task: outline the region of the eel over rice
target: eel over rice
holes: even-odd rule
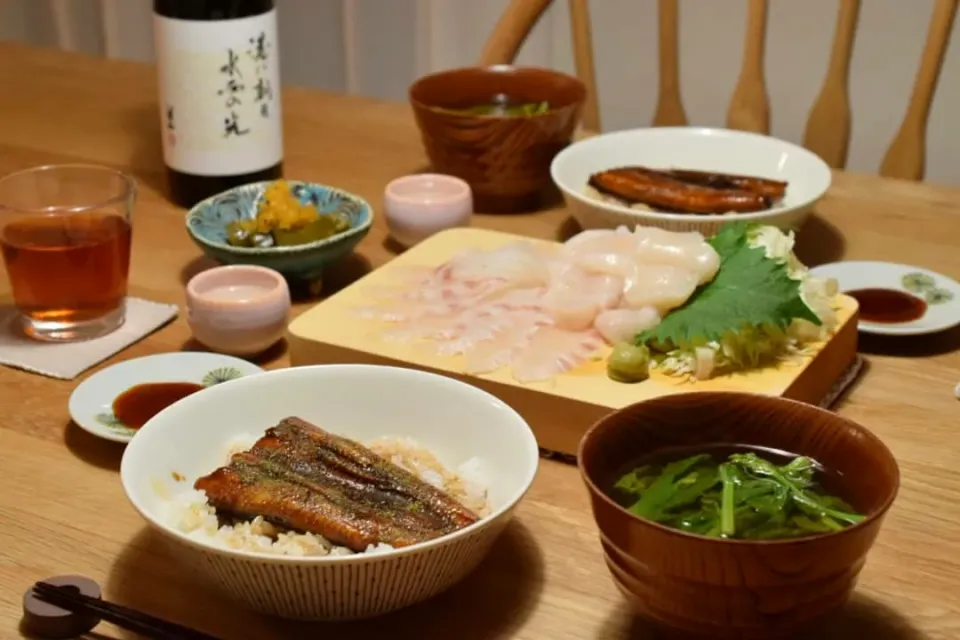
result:
[[[230,463],[195,481],[195,489],[204,491],[210,504],[220,513],[242,518],[262,517],[269,522],[298,531],[317,534],[336,544],[360,553],[372,545],[381,544],[403,547],[446,535],[477,521],[478,516],[447,494],[354,441],[334,435],[298,418],[291,417],[270,428],[249,451],[234,454]]]

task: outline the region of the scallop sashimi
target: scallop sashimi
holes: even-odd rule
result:
[[[623,227],[613,230],[586,230],[560,245],[514,242],[489,251],[466,249],[438,267],[407,267],[393,287],[380,285],[367,297],[372,303],[359,311],[364,317],[385,323],[382,339],[409,342],[439,355],[463,357],[465,373],[482,374],[509,367],[514,378],[522,383],[548,380],[600,355],[608,345],[632,341],[636,335],[655,327],[664,315],[684,304],[699,286],[712,280],[720,266],[719,256],[701,234],[640,227],[632,230]]]

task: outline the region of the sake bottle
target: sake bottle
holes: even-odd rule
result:
[[[208,197],[241,184],[279,178],[282,174],[283,151],[277,20],[274,0],[154,0],[154,28],[163,155],[167,170],[170,199],[179,206],[190,207]]]

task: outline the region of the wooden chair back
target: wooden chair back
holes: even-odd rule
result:
[[[849,75],[861,0],[838,0],[839,6],[830,58],[822,87],[807,117],[803,144],[823,158],[832,168],[843,168],[846,164],[851,134]],[[904,118],[881,163],[880,172],[883,176],[919,180],[925,175],[926,127],[959,0],[936,0],[924,48]],[[727,127],[768,134],[770,127],[770,105],[764,71],[768,0],[748,0],[747,24],[741,68],[727,111]],[[679,72],[679,18],[678,0],[658,0],[659,76],[658,95],[653,126],[687,125],[688,121],[681,98]],[[512,0],[485,44],[480,60],[481,65],[512,63],[527,37],[553,0]],[[589,95],[583,118],[584,128],[597,132],[601,129],[588,0],[568,0],[576,74],[587,84]]]

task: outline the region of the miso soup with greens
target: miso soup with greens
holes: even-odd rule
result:
[[[719,445],[710,447],[677,448],[640,461],[620,476],[610,490],[610,496],[634,515],[684,532],[715,538],[765,540],[787,539],[834,532],[861,522],[865,517],[840,497],[830,492],[839,485],[838,479],[812,459],[766,448],[737,445]]]
[[[443,111],[464,115],[477,116],[502,116],[525,117],[540,115],[546,113],[551,109],[548,101],[523,101],[515,100],[504,94],[497,94],[488,101],[480,102],[473,104],[454,107],[441,107]]]

